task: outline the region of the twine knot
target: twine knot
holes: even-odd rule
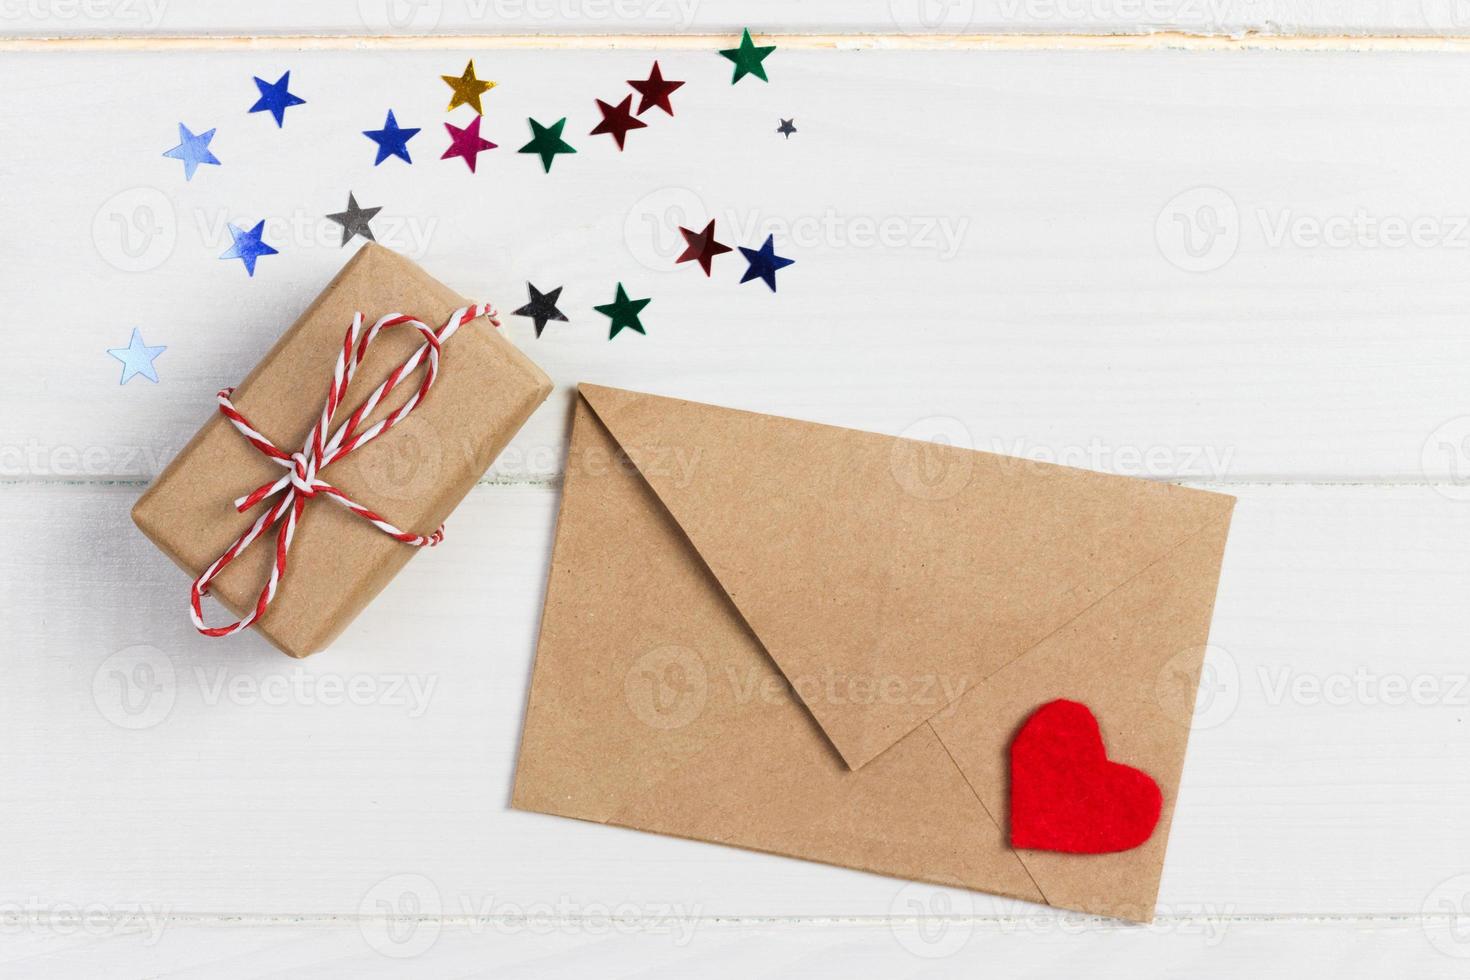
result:
[[[500,326],[495,310],[485,303],[459,309],[436,331],[418,319],[395,313],[381,318],[365,332],[362,312],[355,313],[334,368],[331,389],[315,424],[301,450],[287,454],[254,427],[231,402],[232,387],[217,393],[218,409],[259,452],[289,472],[233,502],[242,513],[271,498],[276,498],[263,514],[192,583],[190,595],[190,618],[201,634],[213,637],[230,635],[249,627],[266,612],[285,574],[291,542],[307,501],[323,495],[402,543],[417,547],[431,547],[443,540],[443,525],[427,535],[404,532],[320,477],[319,472],[388,431],[421,404],[437,379],[441,346],[465,323],[484,315],[495,328]],[[201,602],[215,576],[265,532],[278,526],[274,562],[253,609],[245,617],[227,625],[211,627],[204,623]],[[339,428],[331,432],[332,422],[370,345],[383,330],[404,324],[418,331],[425,342],[381,383]],[[422,364],[427,364],[423,378],[415,393],[401,406],[367,428],[361,427],[382,400]]]

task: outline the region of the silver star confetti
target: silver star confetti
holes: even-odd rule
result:
[[[328,219],[342,225],[342,235],[341,246],[345,246],[354,235],[360,235],[369,241],[376,241],[369,223],[382,207],[360,208],[353,193],[349,191],[349,199],[346,211],[325,215]]]

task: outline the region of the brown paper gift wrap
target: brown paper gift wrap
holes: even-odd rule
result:
[[[550,379],[483,317],[466,323],[442,348],[439,377],[425,400],[385,435],[323,470],[322,477],[404,530],[429,534],[445,519],[552,389]],[[290,453],[301,447],[325,400],[342,340],[355,312],[361,311],[369,323],[388,313],[406,313],[437,329],[456,310],[470,303],[407,259],[373,243],[358,252],[242,382],[231,397],[238,410],[279,447]],[[397,541],[331,501],[318,497],[305,506],[275,600],[254,627],[285,653],[300,658],[325,648],[363,609],[419,549]],[[269,501],[241,515],[233,506],[234,499],[281,475],[282,469],[257,451],[221,415],[215,412],[134,506],[133,521],[163,552],[196,577],[255,520]],[[216,578],[209,593],[236,617],[251,608],[268,576],[275,539],[273,530],[246,550]],[[379,335],[355,376],[333,428],[423,342],[417,331],[398,326]],[[393,392],[372,416],[378,418],[405,402],[418,385],[412,378]],[[205,605],[208,622],[222,622],[223,611]],[[179,584],[179,615],[186,615],[187,588]],[[454,547],[452,528],[443,547]]]

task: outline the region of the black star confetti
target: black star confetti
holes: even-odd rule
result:
[[[362,208],[356,203],[354,193],[350,192],[346,211],[325,215],[328,219],[342,226],[341,246],[345,246],[354,235],[360,235],[369,241],[376,241],[369,222],[380,211],[381,207]]]
[[[527,283],[530,298],[530,302],[513,311],[513,315],[529,317],[534,320],[536,337],[539,338],[548,321],[552,320],[568,322],[568,318],[558,309],[556,305],[563,287],[558,287],[546,293],[542,293],[531,282]]]
[[[789,140],[789,136],[798,131],[794,126],[794,118],[792,119],[780,119],[780,124],[776,131]]]

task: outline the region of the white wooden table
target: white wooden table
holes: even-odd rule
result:
[[[816,976],[1467,975],[1470,957],[1470,183],[1470,9],[1459,4],[1162,3],[1139,14],[1126,4],[904,3],[541,5],[362,3],[333,14],[282,1],[238,6],[36,3],[7,5],[0,23],[0,276],[6,368],[0,386],[0,627],[8,676],[0,691],[0,973],[8,975]],[[1219,489],[1240,496],[1155,926],[1140,928],[769,856],[513,812],[506,805],[552,532],[571,387],[582,379]],[[346,257],[322,214],[342,210],[349,190],[381,212],[378,235],[460,290],[514,309],[528,281],[564,288],[567,322],[534,339],[529,321],[507,316],[507,329],[559,388],[452,519],[447,545],[416,560],[329,653],[295,663],[252,636],[205,642],[186,622],[186,579],[134,531],[126,512],[142,488]],[[727,265],[713,282],[672,261],[674,228],[709,216],[731,243],[755,246],[769,231],[795,260],[774,296]],[[485,134],[500,144],[473,175],[442,152],[446,75],[470,58],[500,86],[486,97]],[[687,87],[619,153],[591,129],[594,97],[619,99],[655,58]],[[845,36],[778,38],[769,82],[730,83],[722,48],[745,17],[759,28]],[[559,158],[550,176],[513,150],[530,137],[524,119],[566,117],[577,156]],[[412,164],[375,166],[365,137],[389,108],[421,133]],[[645,335],[609,339],[597,313],[618,281],[652,300]],[[253,278],[224,261],[225,224],[265,220],[274,247]],[[168,150],[180,123],[210,129],[221,161],[187,182]],[[249,108],[253,83],[288,70],[306,105],[289,109],[283,130]],[[161,354],[157,382],[120,376],[106,349],[125,346],[134,326]],[[1397,32],[1443,40],[1316,39]]]

